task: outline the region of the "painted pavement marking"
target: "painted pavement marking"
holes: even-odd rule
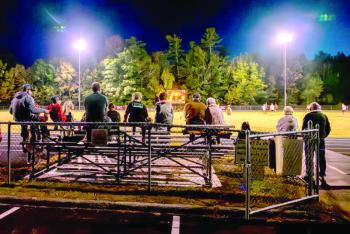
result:
[[[19,207],[14,207],[6,211],[1,214],[0,215],[0,220],[15,212],[19,209],[21,208]]]
[[[180,216],[173,216],[173,217],[172,227],[171,234],[179,234],[180,232]]]

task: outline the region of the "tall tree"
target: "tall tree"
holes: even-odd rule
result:
[[[166,39],[168,42],[168,49],[167,51],[168,59],[173,66],[172,67],[172,72],[175,76],[176,82],[181,83],[183,83],[184,82],[183,77],[180,76],[179,70],[180,61],[182,57],[183,51],[181,47],[182,45],[182,39],[175,34],[171,35],[167,35],[166,38]]]
[[[231,78],[227,82],[228,90],[225,97],[227,103],[242,104],[255,104],[257,96],[263,91],[266,86],[262,79],[265,74],[263,68],[259,66],[256,62],[254,62],[250,56],[245,54],[234,58],[231,64]]]
[[[57,89],[57,84],[54,80],[54,67],[50,64],[46,62],[42,59],[37,59],[34,63],[28,70],[28,82],[33,85],[33,86],[35,90],[34,94],[36,99],[41,105],[44,104],[48,103],[51,96],[56,95],[57,95],[58,90]]]
[[[219,47],[219,46],[222,41],[222,40],[217,33],[215,28],[207,28],[201,40],[201,47],[208,52],[208,59],[210,60],[215,48]]]
[[[320,95],[323,89],[323,83],[318,73],[309,73],[303,82],[302,86],[301,97],[307,103],[309,103],[313,101],[316,101],[317,99]]]
[[[76,79],[76,72],[72,64],[68,62],[63,59],[54,59],[50,61],[50,62],[54,68],[54,82],[58,84],[58,91],[60,95],[65,96],[72,97],[72,95],[78,88],[78,83]]]

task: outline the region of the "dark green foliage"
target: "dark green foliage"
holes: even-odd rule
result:
[[[168,47],[166,51],[157,51],[149,54],[146,49],[146,44],[133,37],[125,40],[118,38],[110,38],[109,45],[110,55],[98,62],[82,69],[82,98],[91,93],[91,82],[98,81],[102,86],[102,93],[108,96],[109,100],[119,105],[124,105],[130,101],[132,93],[138,91],[143,94],[143,101],[149,106],[153,105],[154,99],[160,92],[171,89],[186,89],[189,98],[195,91],[201,94],[204,100],[209,97],[215,97],[220,104],[240,104],[247,105],[267,103],[282,103],[284,86],[282,59],[276,58],[263,58],[257,55],[245,54],[229,59],[227,50],[221,44],[222,40],[214,28],[207,28],[198,44],[192,40],[187,51],[182,48],[182,39],[175,34],[167,35]],[[316,55],[314,60],[310,61],[303,55],[296,56],[288,55],[287,84],[288,104],[297,105],[316,100],[324,104],[350,103],[350,57],[340,53],[334,56],[321,52]],[[62,59],[53,59],[48,62],[38,58],[32,66],[27,69],[21,65],[9,65],[8,61],[0,61],[0,103],[9,103],[15,93],[20,90],[23,83],[30,83],[35,87],[34,95],[39,104],[46,104],[52,95],[61,95],[65,98],[76,100],[78,89],[78,74],[73,65]]]

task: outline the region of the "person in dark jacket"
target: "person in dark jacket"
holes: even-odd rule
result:
[[[97,81],[92,84],[92,89],[93,93],[86,97],[84,103],[86,117],[85,121],[88,122],[104,122],[105,117],[108,104],[108,100],[106,96],[105,96],[100,93],[101,91],[100,85]],[[95,126],[91,126],[87,127],[87,139],[89,143],[91,140],[91,129]]]
[[[250,125],[248,121],[244,121],[241,126],[241,129],[239,133],[238,132],[238,137],[236,138],[241,139],[245,139],[246,137],[246,132],[244,131],[248,130],[251,131]]]
[[[148,112],[146,106],[141,102],[142,98],[142,94],[139,92],[135,92],[132,96],[132,101],[129,103],[125,112],[124,118],[124,122],[135,123],[139,123],[148,122]],[[142,136],[143,142],[145,139],[145,129],[146,128],[142,127]],[[135,134],[136,128],[137,127],[133,126],[133,134]]]
[[[92,89],[93,93],[86,97],[85,100],[84,105],[86,113],[86,122],[103,122],[105,117],[108,104],[108,100],[106,96],[105,96],[100,93],[101,91],[100,85],[97,81],[92,84]]]
[[[321,106],[317,102],[313,102],[309,105],[310,107],[310,112],[305,115],[303,122],[302,129],[308,129],[311,123],[313,128],[319,127],[319,136],[320,140],[319,149],[319,164],[320,170],[319,175],[321,179],[321,188],[327,188],[330,186],[326,182],[325,178],[326,174],[326,169],[325,146],[325,139],[329,134],[331,130],[330,123],[327,116],[321,111]],[[313,156],[316,149],[316,144],[309,144],[311,145],[305,144],[305,156],[306,172],[307,174],[306,179],[311,180],[313,173]]]
[[[113,103],[110,103],[108,107],[109,111],[108,109],[107,115],[111,120],[113,122],[120,122],[120,115],[118,111],[116,111],[115,106]]]
[[[14,116],[14,120],[18,122],[36,122],[40,121],[37,116],[37,114],[42,113],[48,114],[49,111],[35,106],[35,102],[32,96],[32,88],[30,84],[25,84],[20,92],[16,93],[14,98],[12,99],[10,107],[10,113]],[[27,141],[29,136],[28,127],[27,125],[21,125],[21,134],[23,141]],[[36,133],[37,129],[31,125],[31,139],[33,142],[36,138]]]

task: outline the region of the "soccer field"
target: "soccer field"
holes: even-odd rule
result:
[[[279,118],[283,115],[282,111],[274,112],[268,112],[264,113],[260,111],[232,111],[232,115],[225,115],[225,120],[227,124],[236,126],[234,127],[239,130],[241,125],[243,121],[249,121],[252,130],[257,131],[275,131],[275,126]],[[343,115],[341,111],[323,111],[329,118],[331,125],[332,130],[330,136],[331,137],[350,137],[350,112],[348,112]],[[183,112],[176,112],[174,119],[174,124],[185,124]],[[0,111],[0,122],[7,122],[12,120],[12,116],[6,111]],[[306,113],[305,111],[295,111],[294,116],[298,119],[299,129],[300,129],[302,122],[303,118]],[[82,111],[75,111],[74,114],[76,120],[80,120],[83,113]],[[155,112],[149,112],[150,116],[154,119]],[[121,116],[123,116],[124,112],[121,112]]]

